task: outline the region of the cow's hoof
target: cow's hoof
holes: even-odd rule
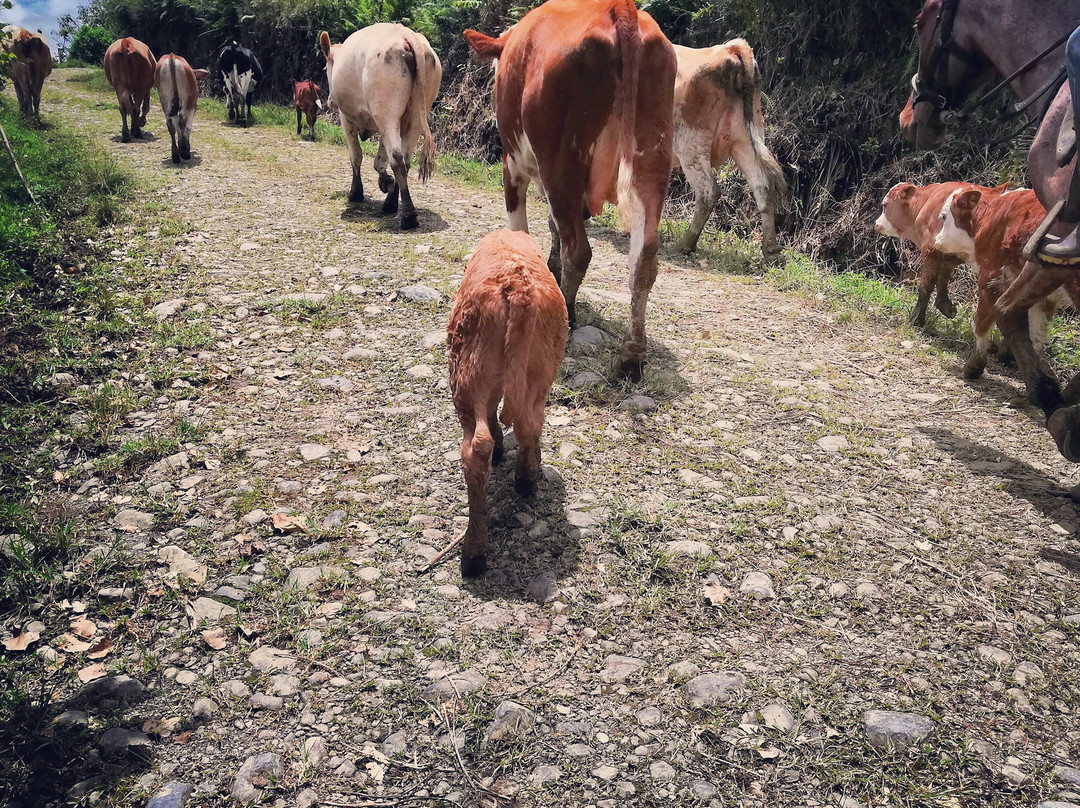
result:
[[[147,121],[147,119],[145,115],[141,115],[139,119],[139,127],[145,126]]]
[[[397,213],[399,209],[399,202],[397,198],[388,197],[384,202],[382,206],[382,213],[388,215],[392,215]]]
[[[190,160],[192,156],[190,150],[181,150],[180,155],[183,160]]]
[[[182,161],[178,151],[173,151],[171,157],[173,163],[178,164]]]
[[[642,376],[644,361],[639,357],[624,357],[620,361],[617,371],[619,376],[633,382],[639,382]]]
[[[762,250],[763,257],[766,263],[772,265],[777,263],[781,256],[781,250],[778,244],[763,245]]]
[[[526,497],[530,497],[536,494],[537,488],[537,481],[526,477],[520,476],[515,478],[515,489],[519,495]]]
[[[950,301],[946,303],[937,302],[936,307],[941,314],[947,319],[953,319],[957,313],[957,307]]]
[[[925,309],[916,308],[910,313],[908,320],[910,325],[921,328],[926,324],[926,313]]]
[[[379,173],[378,184],[381,192],[389,194],[396,184],[393,177],[385,174]]]
[[[1052,413],[1047,421],[1047,429],[1057,444],[1059,451],[1065,459],[1075,463],[1080,462],[1080,413],[1076,407],[1063,407]]]
[[[419,225],[418,217],[415,213],[411,213],[402,217],[401,224],[401,230],[409,230],[416,229]]]
[[[971,357],[966,363],[962,372],[965,379],[971,380],[975,380],[981,377],[984,371],[986,362],[985,357]]]
[[[487,571],[487,563],[486,554],[479,555],[474,557],[468,557],[463,554],[461,558],[461,573],[463,578],[473,578],[481,576]]]
[[[688,243],[684,240],[680,240],[675,246],[676,251],[682,254],[688,255],[693,254],[696,250],[696,243]]]
[[[123,133],[121,138],[123,143],[127,143],[131,141],[131,135],[127,133]]]

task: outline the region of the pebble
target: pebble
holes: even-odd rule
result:
[[[319,803],[318,793],[312,788],[306,788],[299,793],[296,798],[296,802],[297,808],[311,808]]]
[[[605,667],[600,674],[601,681],[607,683],[617,683],[622,682],[643,668],[646,663],[641,659],[616,655],[610,655],[605,660]]]
[[[533,784],[538,785],[542,785],[551,782],[557,782],[564,774],[558,766],[550,765],[540,765],[533,770],[531,778]]]
[[[688,682],[682,689],[683,698],[693,708],[704,708],[727,702],[741,694],[745,687],[746,681],[744,676],[739,673],[711,673],[698,676]]]
[[[286,591],[308,590],[321,579],[328,577],[340,577],[345,573],[341,567],[330,565],[318,565],[311,567],[302,567],[291,569],[284,585]]]
[[[605,380],[603,376],[595,371],[586,370],[579,372],[572,377],[567,384],[570,389],[579,390],[603,384]]]
[[[354,384],[348,379],[339,375],[332,376],[318,379],[314,382],[319,386],[337,390],[343,392],[351,392],[354,388]]]
[[[142,532],[147,530],[153,525],[154,519],[152,514],[132,509],[125,509],[118,512],[113,518],[113,522],[122,530],[129,532]]]
[[[650,728],[657,726],[663,721],[663,716],[660,710],[655,707],[646,707],[636,713],[636,717],[640,725]]]
[[[575,758],[583,758],[591,756],[594,752],[593,748],[586,744],[576,743],[566,747],[565,751],[568,756]]]
[[[264,710],[277,711],[282,709],[284,705],[284,699],[278,696],[273,696],[261,693],[256,693],[251,698],[250,703],[252,708],[258,710]]]
[[[652,762],[649,767],[650,777],[654,780],[665,782],[673,780],[676,776],[677,772],[668,762],[660,760]]]
[[[299,452],[302,458],[306,461],[315,461],[327,457],[332,451],[331,447],[318,444],[307,443],[303,444],[299,447]]]
[[[592,771],[593,776],[605,781],[613,780],[618,774],[618,769],[609,765],[603,765]]]
[[[189,798],[195,791],[195,785],[179,782],[168,782],[148,801],[146,808],[183,808]]]
[[[743,594],[748,594],[759,600],[775,599],[776,595],[774,590],[771,576],[764,572],[758,571],[754,571],[747,574],[743,579],[740,585],[739,591]]]
[[[868,742],[875,747],[885,749],[889,748],[903,750],[918,743],[930,735],[935,726],[932,720],[920,714],[878,710],[871,710],[864,713],[863,719]]]
[[[675,540],[664,543],[663,550],[670,556],[676,558],[707,558],[714,555],[713,548],[704,542],[691,540]]]
[[[261,799],[261,786],[254,785],[252,780],[280,781],[284,775],[284,768],[280,755],[273,753],[266,752],[247,758],[236,775],[231,791],[232,798],[243,806]]]
[[[211,720],[218,709],[217,704],[211,699],[203,697],[196,700],[192,707],[191,716],[193,720],[200,722],[205,722]]]
[[[552,602],[558,598],[560,591],[554,572],[547,570],[536,575],[527,583],[525,594],[527,599],[542,605]]]
[[[276,695],[285,697],[293,695],[299,692],[301,685],[299,678],[295,675],[284,673],[279,674],[275,674],[270,677],[271,683],[269,688],[269,692]]]
[[[249,656],[249,664],[258,671],[265,673],[271,673],[279,671],[289,671],[295,669],[297,662],[289,652],[268,646],[263,646],[253,651]]]
[[[413,302],[424,303],[428,303],[441,302],[444,296],[437,290],[425,284],[416,284],[397,289],[397,293],[402,297]]]
[[[72,700],[72,704],[99,703],[106,699],[114,700],[122,703],[133,704],[142,699],[146,691],[145,686],[138,680],[126,675],[119,675],[102,678],[89,683],[82,688]]]
[[[815,445],[819,448],[828,453],[836,453],[848,448],[850,445],[846,437],[842,436],[826,436],[815,441]]]
[[[112,728],[104,732],[98,742],[102,755],[107,758],[132,754],[141,758],[149,758],[152,747],[150,739],[146,734],[122,728]]]
[[[505,741],[519,738],[532,730],[536,721],[535,714],[529,709],[514,701],[504,701],[497,707],[494,718],[485,731],[482,746],[492,741]]]
[[[175,680],[178,684],[185,686],[190,686],[198,682],[199,678],[198,674],[191,670],[183,669],[176,675]]]
[[[600,329],[594,326],[586,325],[574,329],[570,336],[569,343],[571,347],[597,347],[602,345],[607,342],[610,338],[607,334]]]
[[[407,750],[407,737],[405,731],[401,730],[390,735],[385,738],[382,745],[382,750],[383,754],[389,757],[404,755]]]
[[[207,597],[201,597],[187,605],[187,613],[193,627],[198,627],[203,621],[215,623],[237,614],[236,608]]]
[[[247,698],[251,693],[250,688],[245,682],[238,680],[230,680],[222,683],[221,688],[226,694],[235,698]]]
[[[697,800],[704,801],[712,800],[718,792],[717,787],[709,781],[697,780],[690,785],[691,793]]]
[[[483,687],[487,682],[487,678],[473,668],[462,672],[450,674],[442,677],[424,689],[423,694],[425,698],[440,697],[444,698],[471,693]]]
[[[978,656],[985,660],[990,661],[1000,666],[1006,666],[1012,663],[1012,658],[1010,654],[1003,649],[997,647],[986,645],[981,645],[976,648]]]
[[[305,740],[302,751],[302,760],[306,762],[309,766],[316,768],[320,767],[327,758],[327,751],[326,744],[323,738],[319,736],[314,736]]]
[[[767,705],[759,711],[762,721],[766,727],[778,730],[785,733],[793,730],[796,726],[796,721],[793,715],[787,706],[781,703],[775,702]]]
[[[630,397],[620,402],[616,409],[620,411],[640,414],[655,411],[658,406],[657,402],[652,397],[638,394]]]

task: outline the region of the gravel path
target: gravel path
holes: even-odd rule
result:
[[[993,368],[976,384],[959,378],[960,361],[916,337],[836,315],[823,303],[666,253],[649,308],[649,369],[635,389],[611,375],[627,311],[625,239],[592,225],[594,252],[573,343],[547,412],[544,481],[533,501],[513,493],[511,461],[493,475],[490,573],[480,582],[462,582],[455,559],[422,576],[416,573],[464,524],[467,511],[441,337],[463,259],[482,234],[505,222],[499,194],[437,177],[414,191],[421,228],[405,234],[371,202],[348,210],[346,149],[264,126],[238,130],[202,112],[195,122],[193,164],[174,169],[159,108],[147,124],[157,140],[121,145],[113,100],[57,70],[45,98],[154,186],[120,238],[131,306],[156,307],[161,323],[144,348],[174,369],[164,382],[135,373],[123,382],[141,398],[117,437],[127,443],[180,430],[184,450],[133,475],[96,476],[58,449],[58,469],[69,477],[55,493],[86,513],[89,551],[74,570],[94,589],[86,614],[114,644],[105,669],[141,682],[99,678],[90,693],[56,706],[87,711],[107,777],[84,787],[107,791],[118,804],[141,805],[167,783],[195,786],[187,805],[225,805],[261,796],[281,804],[599,806],[1033,805],[1040,800],[1080,801],[1080,518],[1070,492],[1076,472],[1060,458],[1012,376]],[[72,615],[57,607],[41,618],[54,648]],[[547,241],[542,206],[532,204],[531,227]],[[116,687],[132,689],[126,710],[116,708]],[[125,559],[122,565],[93,565],[102,552]],[[66,653],[73,674],[90,660]]]

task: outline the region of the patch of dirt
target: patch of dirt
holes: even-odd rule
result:
[[[613,342],[572,348],[546,414],[544,483],[532,501],[518,498],[509,479],[512,457],[493,474],[490,573],[480,582],[462,582],[453,559],[429,574],[416,574],[465,525],[467,508],[441,338],[462,261],[482,234],[505,223],[498,195],[435,178],[413,188],[421,228],[405,234],[371,202],[347,207],[347,151],[259,125],[241,130],[199,113],[191,141],[199,163],[173,168],[160,110],[150,113],[153,141],[120,145],[112,102],[68,81],[60,69],[47,87],[49,115],[66,115],[147,178],[159,208],[191,226],[163,266],[131,266],[129,295],[165,306],[165,322],[209,336],[198,348],[152,345],[204,379],[145,390],[118,439],[133,442],[183,417],[193,430],[182,452],[129,478],[95,478],[71,455],[57,466],[68,478],[43,495],[86,511],[89,550],[123,553],[130,589],[117,601],[87,597],[90,618],[116,627],[106,666],[153,687],[127,710],[96,713],[90,741],[109,726],[140,730],[148,719],[181,720],[152,734],[148,766],[119,769],[105,788],[117,804],[139,804],[168,780],[195,784],[198,804],[225,804],[242,761],[265,751],[282,756],[282,774],[256,783],[288,804],[313,796],[332,805],[1027,805],[1049,798],[1080,800],[1061,767],[1080,767],[1080,518],[1069,494],[1076,472],[1060,458],[1012,375],[993,371],[974,384],[959,378],[960,363],[871,322],[844,323],[817,301],[781,292],[760,279],[713,274],[667,252],[649,306],[650,362],[642,384],[632,389],[613,377],[614,346],[627,318],[626,239],[595,226],[578,324],[599,327]],[[895,710],[930,717],[934,730],[907,751],[878,750],[863,729],[867,710]],[[698,707],[685,683],[711,673],[739,673],[710,706]],[[485,735],[505,701],[518,702],[535,717],[487,741]],[[41,640],[55,646],[71,614],[51,603]],[[445,293],[438,304],[412,303],[396,290],[421,282]],[[637,414],[619,406],[635,393],[651,396],[658,408]],[[572,389],[570,379],[587,368],[603,378],[590,392]],[[534,202],[529,223],[546,247],[545,210]],[[213,651],[201,629],[222,626],[225,646]],[[284,532],[271,526],[276,511],[301,518]],[[264,661],[267,647],[288,652],[276,670]],[[152,524],[115,517],[124,508],[151,515]],[[210,615],[210,625],[190,625],[184,607]],[[125,250],[139,256],[145,234],[135,229]],[[207,696],[213,713],[195,718],[192,703]],[[66,671],[89,663],[69,652]],[[203,597],[237,609],[225,616]],[[367,189],[378,189],[368,161]]]

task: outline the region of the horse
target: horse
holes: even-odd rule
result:
[[[1028,175],[1037,198],[1049,212],[1066,198],[1077,156],[1059,167],[1057,140],[1071,102],[1070,89],[1064,79],[1064,47],[1069,35],[1080,23],[1080,6],[1072,0],[980,0],[926,0],[916,19],[919,53],[918,71],[912,80],[912,92],[899,118],[903,137],[918,148],[935,149],[943,143],[948,125],[964,120],[966,113],[1005,85],[1018,100],[1013,109],[1040,123],[1027,160]],[[1027,310],[1065,283],[1075,271],[1029,261],[995,305],[996,321],[1014,354],[1030,400],[1044,411],[1047,428],[1064,458],[1080,463],[1080,373],[1063,390],[1043,352],[1035,350],[1030,338]],[[998,74],[1005,79],[973,103],[968,96]],[[1049,232],[1061,234],[1071,228],[1055,223]],[[1036,233],[1025,252],[1030,255],[1040,233]]]

